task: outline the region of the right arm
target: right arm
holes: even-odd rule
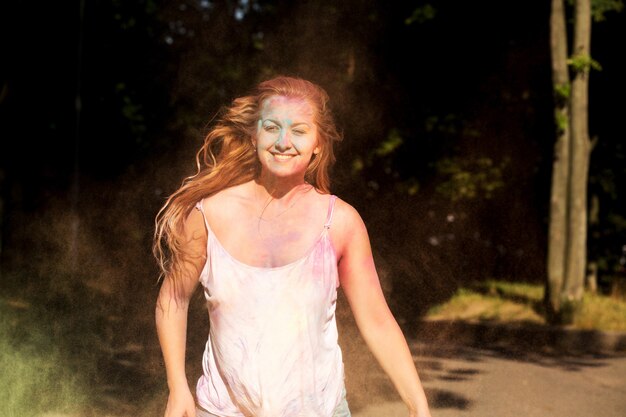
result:
[[[185,249],[190,256],[187,262],[183,263],[183,275],[175,287],[170,279],[166,276],[159,291],[155,313],[156,327],[166,370],[169,395],[165,412],[165,417],[195,417],[195,401],[188,384],[185,369],[185,359],[188,307],[192,295],[197,287],[200,275],[206,260],[206,250],[207,234],[202,215],[195,207],[188,216],[184,224]]]

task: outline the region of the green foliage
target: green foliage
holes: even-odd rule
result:
[[[252,43],[252,45],[255,50],[262,51],[265,47],[263,39],[263,33],[261,32],[256,32],[251,35]]]
[[[379,157],[383,157],[388,156],[395,152],[399,146],[403,144],[404,141],[400,135],[399,131],[393,127],[388,135],[386,139],[380,143],[378,147],[374,150],[374,154]]]
[[[597,222],[590,225],[590,239],[588,247],[590,259],[596,260],[599,270],[599,285],[609,289],[613,284],[616,272],[622,268],[622,247],[626,242],[626,208],[623,183],[626,179],[626,147],[615,139],[607,138],[598,143],[590,159],[590,176],[589,181],[590,195],[597,197],[598,205],[598,211]]]
[[[592,69],[599,71],[603,70],[599,62],[587,55],[578,54],[573,56],[569,58],[567,62],[570,67],[577,73],[588,73]]]
[[[600,22],[605,20],[605,13],[613,11],[618,12],[622,11],[624,5],[622,0],[592,0],[592,14],[594,22]]]
[[[592,17],[595,22],[600,22],[606,20],[605,14],[612,11],[617,12],[621,12],[624,5],[622,0],[591,0],[591,9]],[[575,0],[568,0],[568,5],[573,7],[575,4]]]
[[[571,95],[571,85],[570,83],[566,83],[564,84],[555,84],[554,87],[554,92],[558,100],[564,100],[562,101],[569,99]]]
[[[122,0],[113,0],[111,4],[113,11],[113,19],[122,31],[129,31],[135,29],[142,30],[146,29],[142,26],[146,23],[141,20],[145,16],[154,16],[158,10],[158,6],[154,0],[144,0],[136,2],[131,7]]]
[[[353,159],[351,166],[351,171],[353,175],[357,175],[359,173],[364,169],[365,165],[364,161],[363,160],[360,156],[358,156]]]
[[[401,194],[407,194],[411,196],[416,195],[420,189],[420,185],[417,179],[412,177],[404,181],[400,181],[396,183],[396,191]]]
[[[415,8],[411,16],[405,19],[405,25],[411,25],[416,22],[420,24],[434,19],[436,15],[436,9],[430,4],[425,4],[425,5]]]
[[[568,125],[569,121],[569,119],[566,114],[558,110],[555,114],[555,121],[556,127],[558,132],[562,132],[565,131]]]
[[[443,117],[433,115],[425,118],[424,123],[424,128],[426,132],[435,132],[444,134],[453,135],[457,134],[459,130],[459,120],[455,114],[448,114]]]
[[[368,152],[365,157],[357,156],[352,160],[351,168],[351,172],[353,176],[361,175],[367,169],[367,175],[375,174],[382,175],[384,180],[391,181],[390,187],[396,193],[402,195],[416,195],[420,188],[420,183],[414,175],[411,175],[406,178],[402,178],[395,165],[395,158],[407,143],[407,142],[398,128],[391,128],[388,133],[386,138],[380,142],[376,147]],[[368,194],[371,198],[380,187],[380,176],[377,180],[373,179],[367,182],[368,186]]]
[[[0,298],[0,370],[0,387],[0,415],[7,417],[21,417],[42,415],[47,412],[74,413],[86,404],[87,396],[85,389],[86,385],[71,368],[60,347],[52,341],[45,325],[30,315],[31,306],[25,304],[14,307],[7,300]]]
[[[136,140],[140,141],[141,137],[144,135],[147,130],[142,112],[142,106],[134,102],[130,96],[124,96],[122,102],[122,107],[121,111],[124,116],[129,122],[131,132]]]
[[[626,217],[617,213],[610,213],[608,216],[608,221],[613,224],[614,229],[618,232],[626,232]]]
[[[353,175],[361,173],[364,169],[372,167],[381,162],[386,162],[385,165],[389,165],[390,159],[404,142],[404,141],[398,129],[392,128],[385,139],[380,142],[377,147],[370,151],[363,157],[358,155],[352,160],[351,171]]]
[[[605,168],[595,174],[591,178],[591,182],[599,188],[603,194],[612,199],[618,199],[618,192],[616,184],[616,174],[613,170],[609,168]]]
[[[445,157],[436,162],[436,168],[439,174],[444,180],[437,187],[437,191],[453,201],[465,199],[471,199],[480,197],[485,198],[491,198],[496,191],[504,186],[503,173],[510,161],[507,157],[498,164],[488,157],[471,158],[455,157]]]

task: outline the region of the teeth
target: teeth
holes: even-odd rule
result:
[[[292,155],[286,155],[274,154],[275,159],[282,160],[287,160],[294,156]]]

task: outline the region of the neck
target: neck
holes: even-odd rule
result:
[[[309,186],[305,181],[303,176],[278,178],[266,175],[262,172],[260,176],[254,182],[266,193],[268,197],[272,196],[272,199],[279,200],[289,196],[291,194],[299,189],[305,184]]]

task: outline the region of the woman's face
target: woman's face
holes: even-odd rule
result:
[[[269,174],[280,177],[304,176],[307,167],[313,155],[319,152],[319,148],[314,108],[307,100],[277,96],[271,96],[263,102],[257,127],[255,144],[257,152],[264,174]]]

